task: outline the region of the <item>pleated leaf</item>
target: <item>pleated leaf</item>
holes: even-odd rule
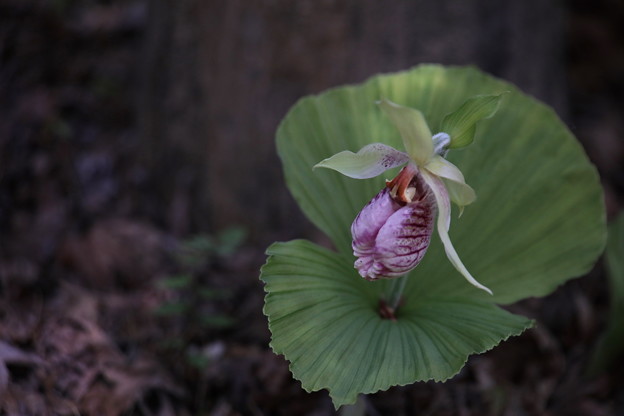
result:
[[[469,354],[484,352],[510,336],[519,334],[533,323],[529,320],[509,313],[488,302],[468,299],[431,298],[425,295],[411,298],[409,304],[399,310],[397,321],[382,319],[378,313],[378,292],[386,282],[371,283],[360,278],[342,256],[304,240],[296,240],[286,243],[277,243],[268,248],[269,259],[262,269],[267,295],[264,312],[269,318],[269,326],[273,335],[271,345],[276,353],[283,354],[289,359],[291,371],[307,391],[328,389],[336,407],[355,402],[358,393],[370,393],[397,385],[404,385],[419,380],[445,380],[460,370]]]
[[[428,379],[443,380],[455,374],[469,355],[486,350],[530,325],[528,320],[499,310],[494,303],[508,304],[527,297],[547,295],[566,280],[588,272],[604,248],[606,231],[603,196],[595,168],[589,162],[581,146],[549,107],[519,92],[513,85],[491,77],[473,68],[449,68],[426,64],[405,72],[375,77],[360,85],[343,87],[299,100],[282,122],[277,133],[277,146],[289,189],[308,218],[333,241],[335,253],[300,241],[272,246],[261,276],[267,291],[265,312],[269,318],[273,349],[290,360],[292,372],[308,390],[328,389],[336,405],[353,402],[357,393],[377,391],[393,385]],[[464,265],[478,281],[493,291],[492,296],[472,286],[451,266],[438,239],[434,237],[423,262],[410,274],[397,322],[380,320],[377,314],[379,298],[387,282],[366,282],[353,270],[350,225],[361,208],[384,186],[384,175],[366,180],[351,179],[329,169],[311,169],[315,164],[344,150],[355,152],[372,142],[403,149],[400,133],[374,103],[383,98],[421,111],[432,132],[439,132],[443,119],[475,95],[498,95],[507,91],[496,115],[477,124],[475,140],[470,146],[449,152],[447,159],[459,168],[478,198],[466,208],[460,220],[454,214],[449,236]],[[395,175],[397,168],[386,172],[388,180]]]
[[[453,221],[450,232],[452,240],[462,260],[475,277],[494,292],[493,298],[465,284],[460,276],[445,259],[441,246],[434,241],[422,263],[412,272],[415,280],[428,290],[445,294],[480,296],[499,303],[509,303],[531,296],[545,296],[569,278],[582,275],[590,269],[604,248],[606,231],[603,195],[595,167],[590,163],[581,146],[549,106],[519,92],[513,85],[488,76],[477,69],[423,65],[409,71],[375,77],[361,85],[334,89],[320,95],[303,98],[291,109],[277,131],[277,148],[283,164],[287,185],[307,217],[330,237],[337,250],[352,260],[350,226],[357,213],[384,186],[384,175],[366,180],[354,180],[331,170],[311,169],[316,163],[343,150],[357,151],[369,143],[378,142],[400,149],[402,144],[399,134],[374,103],[380,97],[421,110],[433,131],[437,131],[444,116],[475,95],[495,95],[506,91],[504,102],[495,117],[480,122],[476,140],[469,146],[449,153],[447,158],[462,171],[468,184],[476,191],[477,200],[465,208],[462,218]],[[392,178],[395,172],[388,170],[386,178]]]
[[[608,241],[605,256],[606,269],[609,281],[610,309],[608,324],[606,331],[600,339],[594,352],[589,368],[590,373],[595,374],[607,369],[620,358],[624,356],[624,212],[609,226]]]

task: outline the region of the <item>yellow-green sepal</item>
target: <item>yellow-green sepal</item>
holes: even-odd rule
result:
[[[422,113],[416,109],[402,106],[385,99],[377,103],[384,113],[389,117],[391,121],[398,130],[403,141],[407,154],[416,162],[418,166],[424,166],[433,154],[433,149],[432,134]]]

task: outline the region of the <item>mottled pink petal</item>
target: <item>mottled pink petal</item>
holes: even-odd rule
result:
[[[397,211],[401,206],[390,197],[390,190],[384,187],[359,213],[352,224],[351,229],[353,240],[353,247],[354,253],[357,257],[373,251],[375,246],[375,240],[379,231],[389,217]]]
[[[431,198],[424,201],[415,202],[408,204],[392,215],[380,230],[377,237],[375,259],[377,263],[384,267],[382,277],[389,277],[400,276],[410,271],[418,265],[424,256],[429,245],[434,225],[435,211],[435,206]]]
[[[428,187],[424,187],[419,184],[418,188],[425,191],[412,202],[402,206],[393,200],[386,187],[361,212],[352,225],[354,255],[358,257],[355,263],[355,267],[363,278],[371,280],[401,276],[416,267],[422,259],[430,242],[436,213],[435,199]],[[418,176],[413,180],[420,181]]]

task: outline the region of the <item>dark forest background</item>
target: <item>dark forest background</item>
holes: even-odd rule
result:
[[[515,1],[233,0],[0,0],[0,415],[333,415],[326,392],[306,394],[291,377],[285,361],[267,347],[270,337],[262,311],[263,291],[257,275],[269,242],[303,237],[322,242],[323,236],[305,219],[286,190],[274,145],[276,125],[298,98],[346,83],[358,83],[377,73],[404,70],[420,63],[471,64],[511,82],[554,107],[581,142],[601,174],[610,219],[623,208],[624,193],[624,2],[616,0]],[[570,282],[546,298],[523,301],[510,309],[537,319],[539,326],[483,355],[472,357],[459,375],[447,383],[417,383],[368,397],[367,415],[624,415],[623,363],[598,376],[586,377],[583,371],[608,315],[608,287],[603,267],[599,264],[590,274]]]

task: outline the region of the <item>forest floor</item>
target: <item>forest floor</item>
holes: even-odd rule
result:
[[[123,1],[114,6],[107,3],[58,1],[48,2],[9,0],[0,3],[0,402],[0,415],[320,415],[334,414],[327,392],[306,393],[289,373],[287,361],[271,352],[266,319],[262,312],[264,291],[258,277],[265,247],[237,226],[194,236],[174,236],[147,201],[150,191],[139,157],[134,104],[137,56],[147,17],[147,1]],[[624,415],[624,363],[615,364],[609,372],[590,377],[584,371],[604,326],[608,310],[607,281],[600,263],[591,273],[568,283],[546,298],[526,300],[508,309],[538,320],[536,327],[485,354],[471,357],[463,371],[446,383],[417,383],[369,396],[366,401],[368,415]],[[570,103],[570,121],[603,177],[610,216],[622,207],[624,175],[622,154],[624,86],[621,79],[624,51],[617,34],[624,14],[589,16],[571,7],[571,17],[569,63]],[[587,51],[593,55],[588,59],[579,57]]]

